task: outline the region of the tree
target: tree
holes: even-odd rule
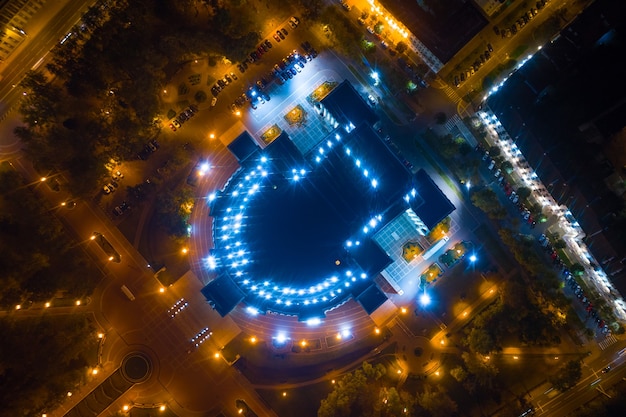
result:
[[[468,378],[468,374],[466,370],[462,367],[458,366],[452,369],[451,368],[450,374],[457,382],[462,383]]]
[[[362,367],[346,375],[337,381],[332,392],[321,403],[318,413],[318,417],[341,417],[362,416],[369,415],[375,408],[379,394],[380,385],[377,383],[385,373],[385,368],[382,364],[372,365],[364,361]]]
[[[419,405],[428,411],[432,417],[449,417],[456,413],[458,406],[445,392],[437,390],[428,390],[418,396],[418,401]]]
[[[489,215],[492,219],[502,219],[506,217],[506,212],[500,203],[495,193],[492,189],[488,188],[483,188],[483,189],[475,191],[471,196],[472,203],[479,208]]]
[[[488,150],[491,157],[494,158],[495,158],[501,155],[501,151],[499,147],[497,146],[490,146]]]
[[[580,379],[582,375],[582,370],[580,361],[570,360],[554,375],[550,379],[550,380],[556,389],[563,392],[576,385]]]
[[[473,327],[470,332],[467,338],[468,344],[471,351],[478,353],[482,355],[487,355],[497,349],[495,341],[489,332],[483,328]]]
[[[498,368],[493,365],[490,360],[487,360],[475,354],[464,352],[462,356],[467,371],[472,377],[468,379],[471,380],[479,387],[488,388],[492,388],[494,380],[499,372]]]
[[[524,187],[519,187],[516,192],[519,196],[520,200],[525,200],[530,196],[531,192],[531,191],[528,187],[522,186]]]
[[[403,41],[399,41],[396,45],[396,51],[400,54],[404,53],[408,48],[408,45]]]

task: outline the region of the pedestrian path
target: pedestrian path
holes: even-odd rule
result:
[[[450,98],[452,102],[457,103],[461,101],[461,99],[457,93],[453,88],[446,84],[445,85],[442,89],[442,90],[446,96]]]
[[[617,340],[614,335],[610,335],[600,342],[598,344],[601,350],[603,350],[617,342]]]
[[[459,116],[455,114],[455,115],[451,117],[445,122],[444,126],[447,131],[451,131],[455,129],[457,127],[457,123],[461,122],[461,120]]]

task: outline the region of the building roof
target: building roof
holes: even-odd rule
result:
[[[371,314],[383,304],[387,300],[387,296],[380,290],[376,284],[372,284],[359,295],[356,299],[361,305],[367,314]]]
[[[372,239],[375,232],[409,207],[405,195],[412,187],[420,190],[424,199],[434,199],[426,221],[447,217],[450,207],[440,202],[448,200],[436,194],[438,189],[425,173],[414,177],[369,125],[377,119],[349,83],[342,83],[330,104],[352,107],[348,112],[340,112],[358,123],[348,132],[342,125],[320,140],[319,146],[303,155],[285,132],[262,150],[245,153],[239,170],[235,172],[222,190],[209,200],[213,219],[213,261],[215,269],[226,272],[220,278],[238,286],[244,295],[246,303],[262,312],[271,311],[282,314],[297,315],[302,319],[323,316],[325,312],[345,302],[351,297],[357,298],[372,285],[372,279],[393,261]],[[229,307],[240,298],[237,292],[228,302],[214,296],[214,303]]]
[[[355,127],[365,122],[370,125],[374,125],[379,120],[378,117],[355,89],[349,81],[345,80],[337,86],[325,97],[320,102],[333,116],[342,127],[351,124]]]
[[[413,186],[417,193],[417,198],[412,199],[410,204],[412,209],[430,230],[454,211],[455,207],[427,173],[424,169],[420,169],[415,174],[413,178]]]
[[[249,131],[244,131],[227,146],[229,150],[236,158],[240,163],[244,162],[245,160],[260,149],[256,142],[248,132]]]
[[[238,304],[244,300],[245,295],[236,283],[231,279],[226,271],[221,271],[217,278],[208,283],[201,291],[211,306],[223,317],[224,317],[234,309]]]
[[[428,2],[431,9],[426,9],[425,3],[414,0],[379,0],[382,5],[416,37],[445,65],[471,39],[483,28],[489,23],[473,2],[461,0],[448,0]]]

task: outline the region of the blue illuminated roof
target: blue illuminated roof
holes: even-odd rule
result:
[[[359,126],[364,122],[370,125],[375,124],[379,119],[372,109],[362,98],[350,83],[346,80],[337,86],[325,97],[320,101],[342,126],[351,122],[355,126]]]
[[[425,170],[421,169],[414,174],[414,187],[417,192],[417,195],[421,198],[411,201],[411,207],[429,229],[431,229],[454,211],[455,207],[427,173]]]
[[[223,317],[224,317],[238,304],[245,298],[245,294],[241,290],[237,284],[229,277],[227,273],[222,272],[217,278],[213,280],[200,291],[209,301],[214,309]]]
[[[227,147],[240,163],[244,161],[260,149],[250,134],[246,131],[245,131],[232,141]]]
[[[367,123],[361,123],[348,133],[341,126],[323,139],[315,149],[303,156],[285,132],[263,150],[242,153],[241,168],[235,172],[221,191],[209,196],[210,212],[213,219],[213,250],[206,260],[206,267],[215,271],[223,281],[225,276],[240,289],[248,306],[261,313],[269,311],[306,318],[323,317],[325,312],[345,302],[351,297],[357,299],[368,288],[372,296],[378,294],[371,288],[375,276],[393,261],[372,239],[374,233],[407,209],[414,200],[406,199],[407,192],[416,186],[414,177],[394,155]],[[232,301],[239,298],[236,292],[227,304],[234,308]]]

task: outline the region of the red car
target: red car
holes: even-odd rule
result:
[[[171,124],[170,122],[169,127],[174,131],[178,130],[177,129],[172,122]]]

